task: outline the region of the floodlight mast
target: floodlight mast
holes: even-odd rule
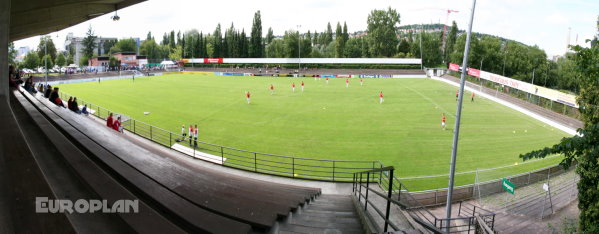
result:
[[[447,199],[446,202],[446,212],[447,222],[449,223],[451,216],[451,204],[453,192],[455,171],[457,151],[459,137],[460,123],[465,82],[465,75],[467,72],[468,58],[470,46],[470,41],[474,14],[475,10],[476,0],[473,0],[469,24],[467,34],[466,42],[463,59],[458,101],[455,126],[453,140],[452,155],[451,159],[450,170]],[[447,232],[449,232],[450,227],[447,223]]]

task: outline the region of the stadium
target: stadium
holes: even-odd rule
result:
[[[424,59],[421,41],[419,59],[409,53],[386,56],[325,58],[300,56],[300,35],[297,31],[297,58],[279,58],[237,53],[240,57],[192,56],[196,51],[211,48],[210,55],[219,55],[214,47],[205,47],[201,33],[190,31],[191,53],[186,54],[185,35],[175,43],[174,30],[157,48],[169,48],[179,59],[153,60],[139,53],[121,51],[99,57],[100,50],[113,52],[114,47],[98,48],[96,56],[80,59],[89,65],[80,72],[75,64],[49,75],[45,51],[45,75],[35,74],[25,78],[17,78],[14,65],[0,58],[3,83],[0,93],[3,126],[0,165],[0,233],[125,233],[514,233],[555,231],[552,225],[567,229],[566,217],[579,214],[577,193],[584,178],[574,171],[578,161],[572,162],[571,153],[553,150],[554,145],[583,137],[585,108],[596,108],[582,103],[575,93],[542,85],[526,79],[497,73],[497,67],[485,70],[480,66],[467,64],[471,28],[467,33],[465,67],[448,61],[437,67],[426,67],[431,58]],[[54,11],[58,1],[45,4],[1,3],[0,42],[10,42],[64,28],[114,11],[113,21],[120,21],[117,11],[144,1],[118,1],[108,3],[77,2],[68,6],[67,15],[34,24],[25,24],[26,20],[11,21],[12,15],[21,12]],[[231,25],[225,36],[243,35],[238,47],[245,48],[254,38],[240,33]],[[220,24],[217,33],[205,37],[219,44]],[[155,43],[149,32],[147,40],[137,44],[138,51],[145,42]],[[350,39],[338,32],[335,43]],[[95,38],[88,35],[82,43],[94,43]],[[400,31],[413,37],[411,28]],[[99,38],[99,43],[111,43],[109,39]],[[291,34],[286,33],[280,40],[289,40]],[[114,53],[121,57],[114,65]]]

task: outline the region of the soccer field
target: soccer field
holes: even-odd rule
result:
[[[364,79],[364,85],[360,86],[360,79],[350,79],[350,86],[346,88],[345,79],[330,78],[328,85],[323,78],[240,77],[186,74],[178,74],[152,77],[136,77],[134,81],[130,79],[60,85],[61,91],[100,106],[176,133],[181,132],[181,125],[197,124],[199,128],[199,141],[241,149],[280,155],[337,160],[378,160],[387,165],[395,166],[400,177],[412,177],[448,174],[456,107],[456,88],[430,79]],[[510,175],[558,163],[562,157],[553,157],[522,164],[517,155],[556,143],[567,134],[532,118],[489,100],[476,97],[473,103],[469,100],[471,93],[467,92],[464,101],[457,168],[457,172],[466,172],[478,169],[510,166],[497,171],[503,175]],[[404,179],[410,190],[432,189],[447,186],[447,175],[422,179]],[[457,175],[456,185],[473,183],[474,173]],[[441,116],[443,112],[447,117],[447,130],[441,129]],[[251,104],[246,104],[245,91],[251,92]],[[385,96],[384,104],[380,104],[378,95],[381,90]],[[272,96],[268,88],[271,83],[276,90]],[[305,82],[305,92],[301,91],[300,83]],[[296,83],[296,91],[292,92],[291,83]]]

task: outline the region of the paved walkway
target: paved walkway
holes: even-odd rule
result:
[[[544,108],[537,105],[501,92],[497,92],[496,90],[484,87],[481,88],[479,84],[475,84],[468,81],[466,83],[466,89],[470,91],[474,91],[480,96],[486,95],[495,101],[535,118],[552,125],[553,126],[561,129],[573,135],[575,134],[575,130],[584,126],[583,122],[568,116]],[[434,79],[446,82],[456,86],[459,84],[459,79],[449,75],[445,75],[441,77],[434,77]],[[509,103],[511,106],[507,105],[501,102]]]
[[[135,144],[155,154],[164,156],[170,158],[170,159],[196,168],[199,170],[205,169],[216,170],[234,175],[265,181],[276,183],[293,185],[317,188],[321,188],[323,194],[349,195],[352,191],[352,183],[341,183],[325,182],[295,179],[277,176],[268,175],[254,172],[246,171],[234,168],[226,167],[213,163],[196,159],[192,156],[171,149],[160,145],[127,131],[122,135]],[[100,125],[104,126],[104,120],[89,116],[96,120]]]

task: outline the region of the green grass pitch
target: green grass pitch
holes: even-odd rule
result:
[[[377,160],[396,167],[400,178],[448,174],[456,107],[455,87],[429,79],[364,79],[364,86],[360,85],[359,79],[350,79],[349,89],[345,85],[345,79],[330,78],[328,85],[324,79],[268,77],[232,77],[205,75],[176,74],[152,77],[71,84],[59,86],[62,91],[78,98],[179,134],[182,125],[198,124],[200,141],[236,148],[280,155],[337,160]],[[562,157],[554,157],[523,164],[517,155],[556,143],[567,134],[532,118],[489,100],[478,97],[472,102],[467,91],[464,101],[457,168],[457,172],[519,164],[499,170],[499,176],[511,175],[554,164],[560,161]],[[421,179],[404,179],[411,191],[447,187],[447,175]],[[456,185],[474,182],[474,172],[457,175]],[[441,129],[441,116],[444,112],[447,117],[447,131]],[[385,96],[384,104],[379,104],[378,94],[381,90]],[[251,92],[251,104],[246,104],[245,91]],[[272,83],[275,87],[275,94],[271,95],[268,87]],[[303,93],[299,84],[303,81],[306,85]],[[291,83],[296,83],[296,91],[292,92]]]

